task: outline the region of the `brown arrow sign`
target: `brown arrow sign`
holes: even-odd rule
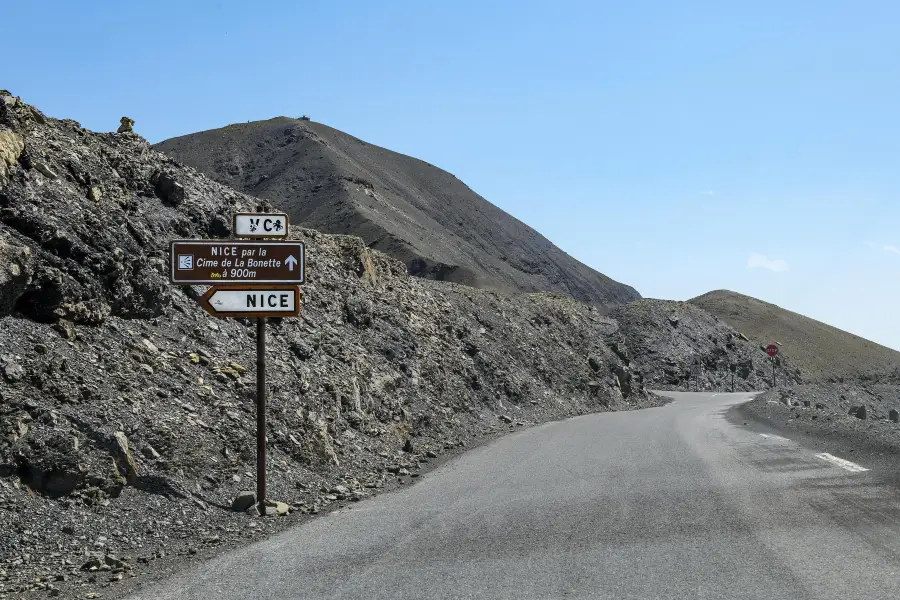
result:
[[[210,287],[197,301],[212,316],[226,318],[294,317],[300,314],[300,292],[298,286],[270,285],[250,285],[237,287]]]
[[[299,284],[304,282],[305,250],[303,242],[281,241],[249,241],[224,239],[220,240],[194,240],[172,241],[170,247],[170,277],[172,283],[182,285],[254,284]]]

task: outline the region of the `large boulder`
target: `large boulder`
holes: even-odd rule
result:
[[[12,168],[17,164],[19,158],[24,150],[24,140],[21,135],[7,128],[0,127],[0,184],[9,176]]]
[[[118,129],[117,128],[117,133],[132,133],[135,121],[127,116],[123,116],[120,120],[120,125]]]

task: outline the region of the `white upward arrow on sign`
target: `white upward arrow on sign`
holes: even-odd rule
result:
[[[290,255],[286,260],[286,264],[288,265],[289,271],[293,272],[294,268],[294,267],[297,263],[297,259],[292,255]]]

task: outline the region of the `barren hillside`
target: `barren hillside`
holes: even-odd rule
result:
[[[263,121],[234,125],[175,138],[156,144],[156,148],[218,181],[246,193],[266,199],[290,214],[296,223],[325,232],[360,236],[369,247],[383,251],[406,264],[411,274],[427,278],[451,281],[497,291],[555,291],[592,304],[617,304],[641,297],[635,290],[597,272],[562,251],[536,231],[488,202],[451,174],[425,162],[368,143],[324,125],[309,121],[281,117]]]
[[[870,378],[880,373],[891,374],[900,366],[900,353],[855,335],[802,315],[754,298],[725,290],[718,290],[693,299],[688,302],[718,317],[760,345],[775,343],[790,362],[801,370],[805,381],[827,381],[854,380],[861,377]]]

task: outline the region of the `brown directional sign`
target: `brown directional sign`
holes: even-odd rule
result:
[[[283,241],[195,240],[172,241],[170,247],[170,277],[172,283],[182,285],[257,284],[299,284],[304,282],[305,250],[303,242]]]
[[[248,285],[236,287],[229,286],[221,287],[212,285],[197,301],[211,316],[226,318],[296,317],[300,313],[300,292],[298,286],[272,285]]]

